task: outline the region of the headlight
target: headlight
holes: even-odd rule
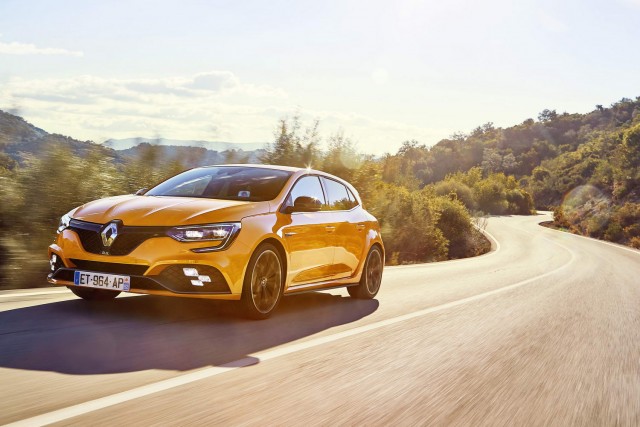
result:
[[[70,214],[72,211],[69,212],[61,217],[57,231],[58,234],[62,232],[64,229],[68,228],[71,220],[71,218]]]
[[[221,224],[216,224],[193,226],[176,227],[169,230],[168,235],[176,240],[183,242],[219,241],[224,241],[235,235],[239,230],[241,226],[240,223],[219,223]]]

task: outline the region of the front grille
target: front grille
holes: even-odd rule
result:
[[[78,269],[82,270],[107,273],[129,275],[143,275],[149,267],[146,265],[142,265],[118,263],[100,262],[86,260],[70,259],[70,260]]]
[[[106,225],[72,219],[70,223],[69,229],[76,232],[85,251],[96,254],[112,255],[117,256],[127,255],[142,243],[150,238],[166,236],[169,227],[124,226],[119,230],[117,236],[110,247],[104,247],[100,233]]]
[[[210,266],[197,264],[176,264],[168,267],[162,271],[160,275],[150,277],[156,277],[159,282],[172,291],[180,293],[231,293],[224,276],[215,268]],[[191,281],[197,277],[188,277],[184,275],[183,268],[195,268],[200,275],[210,276],[211,282],[205,282],[204,286],[200,287],[192,285]]]

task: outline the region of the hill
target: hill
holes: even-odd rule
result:
[[[118,155],[114,150],[101,146],[90,141],[81,141],[65,136],[57,134],[51,134],[29,123],[20,117],[0,110],[0,167],[13,168],[16,164],[23,165],[30,159],[43,157],[52,146],[64,146],[76,155],[85,158],[90,152],[96,152],[107,158],[117,159]]]
[[[144,151],[154,146],[159,156],[169,162],[179,162],[186,167],[193,167],[207,165],[226,163],[258,163],[264,152],[262,148],[249,151],[245,151],[241,149],[227,149],[220,152],[202,147],[188,146],[160,145],[154,145],[147,142],[143,142],[131,148],[117,151],[118,155],[122,158],[133,159],[140,157]],[[243,144],[235,144],[239,146]]]
[[[179,163],[185,168],[220,163],[257,163],[264,152],[264,144],[258,143],[243,144],[237,143],[157,139],[159,140],[148,140],[141,138],[134,138],[119,140],[109,140],[103,144],[97,144],[91,141],[81,141],[62,135],[49,133],[31,124],[20,117],[0,110],[0,167],[12,169],[17,165],[23,166],[31,159],[41,159],[55,147],[63,147],[74,155],[84,159],[91,155],[107,158],[120,165],[134,159],[145,156],[150,147],[156,147],[157,155],[168,163]]]
[[[536,120],[530,118],[517,125],[506,128],[495,128],[491,122],[478,127],[468,134],[457,133],[429,148],[414,141],[405,142],[397,154],[385,156],[383,175],[386,181],[420,188],[444,180],[449,184],[438,184],[436,188],[443,192],[454,192],[463,200],[467,191],[468,171],[475,170],[484,176],[494,173],[512,174],[534,199],[537,209],[555,209],[557,225],[578,233],[640,247],[640,96],[635,99],[624,98],[608,107],[597,105],[593,111],[585,114],[558,113],[554,110],[543,110]]]
[[[163,146],[188,147],[193,147],[204,148],[210,151],[220,152],[229,151],[243,151],[248,152],[263,149],[266,143],[262,142],[258,143],[238,143],[214,141],[194,140],[183,140],[159,138],[152,139],[136,137],[137,138],[115,139],[109,139],[103,142],[102,145],[116,150],[126,150],[144,143]]]

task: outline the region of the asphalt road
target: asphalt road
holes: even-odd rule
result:
[[[88,304],[60,288],[0,292],[0,424],[119,425],[516,425],[640,425],[640,252],[548,229],[538,225],[547,216],[530,217],[493,217],[486,228],[496,240],[494,251],[478,258],[432,264],[386,268],[379,298],[372,301],[352,300],[343,290],[287,297],[273,318],[259,322],[240,319],[228,303],[143,296],[120,297],[110,304]]]

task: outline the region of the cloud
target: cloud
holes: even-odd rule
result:
[[[270,139],[274,124],[273,111],[288,103],[288,96],[282,89],[270,86],[244,83],[231,72],[223,71],[210,71],[189,76],[139,79],[135,78],[121,79],[84,75],[67,78],[34,79],[14,78],[0,86],[0,99],[5,109],[14,104],[19,105],[26,118],[50,132],[62,133],[81,139],[90,139],[99,142],[105,139],[137,136],[148,137],[157,134],[170,138],[185,139],[214,139],[225,138],[237,142],[256,142]]]
[[[235,142],[266,142],[271,140],[279,119],[299,112],[305,124],[319,118],[322,136],[328,136],[339,129],[344,129],[349,137],[359,144],[364,152],[379,154],[390,151],[407,139],[434,141],[449,135],[451,130],[430,129],[393,121],[379,120],[354,112],[342,112],[319,110],[301,110],[280,87],[243,82],[232,72],[215,70],[192,75],[157,78],[109,78],[87,75],[64,78],[36,79],[14,78],[0,86],[0,110],[17,104],[26,119],[49,132],[64,134],[79,139],[101,142],[110,138],[149,137],[160,136],[173,139],[216,140]]]
[[[226,71],[214,71],[212,72],[202,73],[195,76],[188,86],[194,89],[208,91],[218,91],[227,88],[234,88],[240,86],[239,80],[237,78],[233,73]]]
[[[157,101],[159,97],[192,98],[204,99],[229,97],[264,98],[287,98],[286,93],[281,89],[263,85],[243,84],[233,73],[223,72],[208,72],[189,77],[175,77],[148,79],[121,79],[105,78],[86,75],[64,79],[43,79],[35,80],[13,79],[9,84],[14,94],[23,98],[40,99],[53,96],[64,97],[71,99],[83,98],[89,100],[107,99],[134,102],[144,102]]]
[[[79,51],[75,51],[59,48],[42,48],[30,43],[10,42],[4,42],[0,41],[0,54],[15,55],[62,55],[79,57],[83,56],[83,52]]]

